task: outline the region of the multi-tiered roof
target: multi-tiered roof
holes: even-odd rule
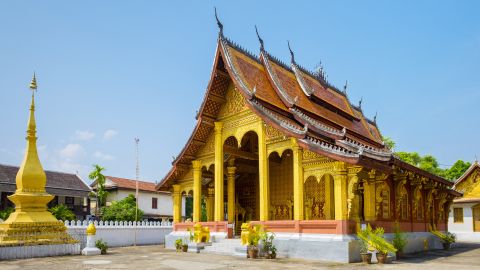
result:
[[[393,163],[447,184],[446,180],[398,160],[385,145],[375,119],[371,120],[364,116],[361,105],[355,106],[349,101],[346,90],[340,90],[328,82],[323,71],[315,73],[302,68],[295,60],[294,53],[289,47],[291,55],[291,64],[287,65],[269,54],[265,49],[263,40],[257,33],[260,44],[260,56],[255,56],[223,36],[223,25],[216,19],[220,30],[213,69],[203,102],[197,116],[197,125],[183,149],[173,162],[173,167],[158,187],[167,190],[169,181],[177,178],[187,171],[199,150],[206,144],[207,138],[213,129],[215,120],[225,99],[227,88],[231,82],[245,99],[247,106],[267,123],[286,135],[297,138],[301,147],[333,159],[380,170],[390,173]]]

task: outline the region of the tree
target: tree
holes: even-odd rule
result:
[[[444,176],[446,178],[451,180],[455,180],[461,177],[465,172],[471,165],[471,163],[470,162],[466,162],[462,160],[457,160],[450,168],[445,171]]]
[[[108,193],[105,189],[105,177],[102,173],[105,169],[106,168],[100,166],[96,163],[94,166],[93,164],[94,170],[89,174],[89,178],[95,182],[96,182],[96,193],[95,193],[97,200],[97,207],[96,212],[101,212],[101,208],[106,205],[106,198],[108,194]]]
[[[59,220],[65,221],[66,220],[74,220],[76,219],[76,215],[66,206],[63,204],[59,204],[53,207],[48,210],[50,212]]]
[[[129,196],[119,201],[112,202],[112,205],[107,207],[102,208],[102,219],[108,221],[130,221],[141,220],[143,217],[143,211],[136,207],[136,201],[134,195],[130,194]],[[134,217],[137,209],[137,219]]]
[[[6,207],[4,210],[0,211],[0,220],[7,220],[11,213],[12,213],[16,210],[14,208],[10,207]]]

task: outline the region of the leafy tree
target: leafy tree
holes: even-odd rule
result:
[[[59,220],[64,220],[62,221],[69,220],[74,220],[76,219],[76,215],[66,206],[63,204],[59,204],[53,207],[48,210],[50,212]]]
[[[13,213],[15,210],[15,209],[11,207],[6,207],[4,210],[0,211],[0,219],[4,220],[8,219],[8,218],[12,212]]]
[[[142,220],[143,216],[143,211],[136,207],[136,201],[134,195],[130,194],[129,196],[119,201],[112,202],[112,205],[107,207],[102,208],[102,219],[109,221],[129,221]],[[137,219],[134,218],[137,209]]]
[[[105,189],[105,176],[101,173],[106,169],[96,164],[92,166],[94,167],[93,171],[89,174],[89,178],[95,182],[96,182],[96,195],[95,193],[97,200],[97,212],[100,211],[101,213],[101,208],[105,206],[108,193]]]
[[[466,162],[462,160],[457,160],[450,168],[445,171],[444,176],[446,178],[451,180],[455,180],[461,177],[465,172],[471,165],[471,163],[470,162]]]

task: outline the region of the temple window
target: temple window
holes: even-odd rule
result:
[[[453,209],[454,215],[454,223],[463,223],[463,208],[455,208]]]
[[[157,207],[158,202],[158,199],[154,197],[152,197],[152,209],[157,209],[158,205]]]

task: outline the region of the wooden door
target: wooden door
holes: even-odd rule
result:
[[[473,221],[474,231],[476,232],[480,232],[480,203],[472,208],[473,212]]]

